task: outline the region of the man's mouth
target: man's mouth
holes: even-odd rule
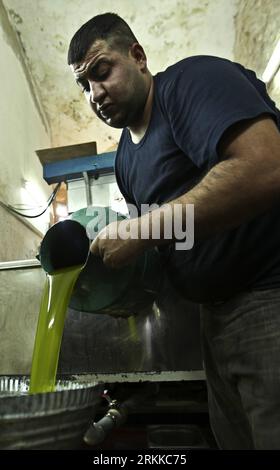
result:
[[[113,104],[111,103],[107,104],[105,104],[101,106],[98,110],[100,114],[103,118],[106,118],[110,116],[110,112],[113,106]]]

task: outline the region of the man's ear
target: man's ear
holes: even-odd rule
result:
[[[142,46],[138,43],[133,43],[131,47],[130,46],[129,54],[135,62],[139,65],[141,70],[145,71],[147,68],[147,58],[144,50]]]

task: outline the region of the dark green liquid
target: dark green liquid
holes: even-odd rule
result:
[[[67,308],[74,285],[84,265],[80,265],[57,271],[51,275],[47,276],[41,303],[33,353],[31,373],[31,377],[29,393],[38,393],[51,392],[55,390],[56,375],[62,336]]]

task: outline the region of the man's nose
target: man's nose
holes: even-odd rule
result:
[[[90,99],[91,103],[100,104],[104,98],[105,96],[106,92],[104,88],[101,83],[94,82],[90,82]]]

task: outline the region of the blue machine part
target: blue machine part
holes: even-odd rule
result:
[[[83,173],[86,172],[90,176],[97,176],[109,173],[114,173],[114,165],[116,152],[109,152],[92,156],[80,157],[64,160],[57,162],[47,163],[43,165],[43,176],[46,182],[49,184],[81,178],[83,177]]]

